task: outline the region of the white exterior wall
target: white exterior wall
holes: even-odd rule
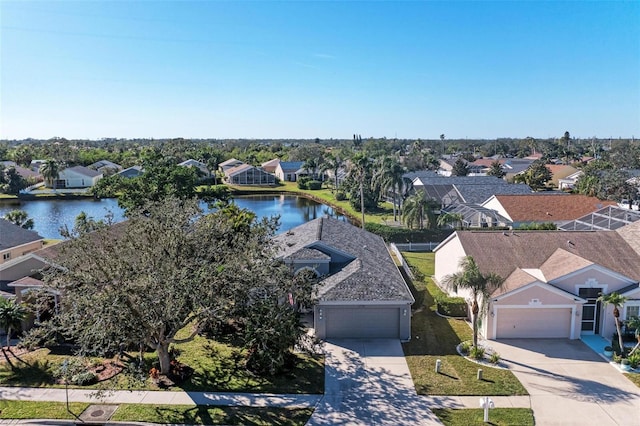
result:
[[[497,211],[499,214],[508,219],[512,221],[514,221],[513,220],[499,201],[495,196],[490,197],[487,201],[482,204],[483,207]]]
[[[445,276],[458,272],[460,260],[466,256],[464,249],[456,233],[455,232],[452,236],[436,249],[435,254],[435,270],[434,275],[437,282],[441,283]]]
[[[59,180],[64,180],[67,188],[84,188],[94,186],[103,176],[102,174],[92,177],[81,174],[69,169],[66,169],[59,173]]]

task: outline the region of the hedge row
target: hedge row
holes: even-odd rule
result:
[[[401,243],[417,243],[440,242],[447,238],[453,231],[452,229],[434,229],[412,230],[405,228],[391,227],[386,225],[375,223],[365,223],[365,229],[368,231],[381,236],[386,242]]]
[[[457,317],[467,317],[467,304],[463,297],[452,297],[447,295],[443,293],[438,293],[435,297],[438,313],[446,316]]]

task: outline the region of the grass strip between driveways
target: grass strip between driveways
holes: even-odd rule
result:
[[[624,375],[637,386],[640,387],[640,374],[633,374],[625,373]]]
[[[526,408],[496,408],[489,411],[489,424],[499,426],[531,426],[535,425],[533,410]],[[433,409],[434,414],[447,426],[461,426],[484,425],[483,418],[483,409],[446,409]]]
[[[219,407],[188,405],[159,405],[137,404],[121,404],[110,419],[111,421],[147,422],[163,424],[202,424],[213,425],[217,424],[230,425],[277,425],[290,426],[305,425],[314,409],[294,409],[270,407],[239,407],[223,406]],[[75,419],[73,415],[67,411],[65,402],[15,401],[0,401],[0,419],[58,419],[62,420]],[[90,404],[86,403],[70,403],[69,408],[74,414],[79,416]]]
[[[26,401],[0,401],[0,419],[76,419],[73,415],[67,411],[66,403],[60,402]],[[84,411],[90,404],[86,403],[70,402],[69,407],[72,413],[78,415]]]
[[[443,395],[459,395],[463,396],[476,395],[527,395],[527,391],[510,371],[480,365],[465,359],[457,353],[456,347],[461,341],[472,340],[472,331],[464,320],[442,318],[435,313],[436,308],[434,297],[440,290],[429,277],[434,273],[434,253],[403,252],[403,255],[409,264],[417,268],[425,276],[424,280],[414,280],[412,291],[416,300],[412,320],[412,340],[402,346],[418,394]],[[435,373],[435,365],[437,359],[441,360],[441,373]],[[483,380],[477,380],[477,372],[480,367],[483,371]]]

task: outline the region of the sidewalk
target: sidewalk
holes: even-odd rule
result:
[[[159,391],[103,391],[99,393],[94,390],[68,389],[68,402],[80,402],[110,404],[151,404],[184,405],[239,406],[304,408],[315,407],[323,395],[319,394],[279,394],[245,393],[185,392]],[[46,401],[57,402],[67,402],[67,396],[65,389],[51,388],[34,388],[0,387],[0,400]]]

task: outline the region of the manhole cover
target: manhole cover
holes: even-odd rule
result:
[[[90,413],[91,418],[92,417],[99,417],[104,415],[104,411],[102,410],[96,410]]]

